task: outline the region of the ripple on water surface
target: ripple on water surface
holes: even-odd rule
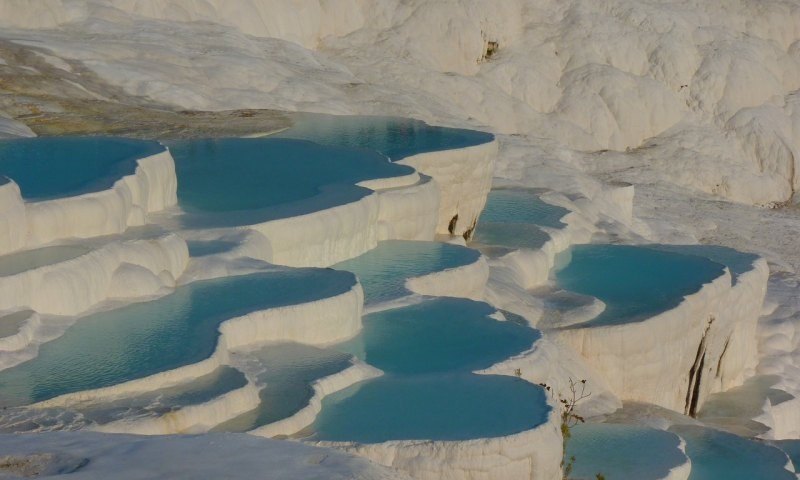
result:
[[[604,302],[607,307],[601,314],[580,326],[613,325],[639,321],[671,309],[679,305],[685,296],[695,293],[703,286],[724,273],[724,266],[702,257],[637,246],[617,245],[591,245],[573,246],[557,260],[557,265],[562,265],[555,272],[555,278],[559,287],[579,294],[593,296]]]
[[[117,137],[38,137],[0,141],[0,175],[8,177],[18,184],[24,199],[33,201],[78,195],[108,189],[123,176],[133,174],[136,168],[136,160],[159,153],[166,149],[158,142],[129,139]]]
[[[80,320],[57,339],[42,345],[37,357],[10,369],[0,371],[0,406],[25,404],[44,400],[64,394],[110,386],[201,361],[209,357],[214,351],[219,334],[218,327],[225,320],[263,309],[306,302],[341,294],[349,290],[356,281],[351,273],[325,269],[298,269],[237,276],[197,282],[179,288],[174,292],[158,299],[88,316]]]

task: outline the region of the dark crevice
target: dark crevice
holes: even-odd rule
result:
[[[452,217],[452,218],[449,223],[448,228],[449,233],[452,235],[454,234],[457,224],[459,215],[457,214]]]
[[[696,413],[696,409],[699,402],[699,395],[702,377],[702,369],[704,365],[706,353],[706,346],[707,336],[714,319],[713,315],[709,320],[698,347],[695,360],[690,370],[685,403],[684,414],[694,417]]]
[[[696,379],[693,390],[688,412],[689,416],[693,418],[696,417],[698,402],[699,404],[700,389],[706,353],[704,352],[701,358],[700,363],[698,369],[696,373]]]
[[[720,379],[721,373],[721,367],[723,360],[724,356],[726,353],[730,343],[731,337],[729,336],[725,343],[717,364],[716,373],[715,377]]]

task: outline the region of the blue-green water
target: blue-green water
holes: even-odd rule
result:
[[[188,139],[169,143],[172,154],[175,159],[178,178],[178,197],[181,207],[189,213],[186,219],[188,223],[203,226],[252,224],[273,219],[299,215],[355,201],[369,194],[370,190],[354,185],[365,180],[405,175],[414,172],[412,168],[390,163],[384,156],[370,150],[325,146],[306,141],[271,138]]]
[[[273,137],[301,139],[313,141],[325,145],[366,148],[380,152],[395,161],[415,154],[428,152],[462,148],[487,143],[493,140],[494,136],[485,132],[463,129],[431,126],[421,121],[406,118],[374,116],[341,116],[314,114],[302,114],[294,117],[295,122],[294,127],[271,136]]]
[[[71,196],[108,189],[121,177],[134,173],[137,160],[164,151],[164,147],[156,142],[113,137],[39,137],[0,141],[0,176],[8,177],[18,184],[24,199],[34,201]]]
[[[731,434],[707,428],[692,426],[674,426],[669,429],[683,438],[686,442],[686,453],[693,463],[689,480],[796,480],[795,474],[783,468],[787,463],[787,456],[779,449],[762,442],[750,440]]]
[[[285,343],[265,346],[255,351],[246,352],[244,361],[250,370],[260,370],[254,381],[263,386],[260,392],[260,405],[254,409],[215,427],[214,431],[229,431],[244,432],[291,416],[306,406],[313,395],[312,383],[319,379],[342,371],[352,364],[350,355],[331,349],[323,349],[295,343]]]
[[[687,462],[686,456],[680,451],[680,440],[678,436],[670,432],[632,425],[602,424],[580,424],[571,429],[572,436],[568,443],[567,457],[576,457],[570,478],[583,479],[595,478],[596,474],[601,473],[608,479],[622,479],[653,480],[665,478],[672,469]]]
[[[69,393],[109,386],[198,362],[209,357],[214,351],[219,333],[218,326],[227,319],[267,308],[310,301],[343,293],[351,288],[356,279],[350,273],[324,269],[299,269],[275,272],[260,273],[196,282],[179,288],[173,293],[158,299],[92,315],[80,320],[60,337],[41,346],[37,357],[8,370],[0,371],[0,406],[27,404]]]
[[[598,298],[606,304],[606,308],[600,315],[580,326],[612,325],[638,321],[676,307],[688,295],[699,291],[701,287],[724,273],[724,267],[703,257],[674,253],[646,247],[618,245],[577,245],[567,251],[557,262],[564,265],[555,271],[555,278],[558,286],[569,291]]]
[[[530,429],[545,422],[549,411],[543,389],[515,377],[456,373],[448,374],[401,376],[386,376],[374,380],[362,382],[324,398],[321,411],[314,425],[317,439],[335,441],[355,441],[363,443],[377,443],[392,440],[428,439],[433,440],[463,440],[504,436]]]
[[[364,317],[362,333],[339,348],[357,356],[366,362],[386,372],[408,374],[480,370],[530,348],[540,336],[539,332],[527,326],[508,321],[499,321],[489,317],[496,310],[486,303],[456,298],[440,297],[415,305],[373,313]]]
[[[731,272],[733,285],[737,283],[738,276],[753,269],[754,263],[759,257],[754,254],[739,251],[728,247],[712,245],[648,245],[648,247],[673,252],[699,256],[707,258],[712,261],[727,266]]]
[[[72,259],[90,252],[91,248],[78,245],[64,245],[58,246],[46,247],[0,256],[0,277],[16,275],[25,271],[38,268],[44,266],[62,262]]]
[[[793,462],[795,472],[800,474],[800,440],[783,440],[774,442],[776,446],[786,453]]]
[[[541,200],[538,194],[532,190],[518,189],[493,189],[489,193],[485,207],[480,216],[480,222],[497,223],[529,224],[559,229],[567,226],[560,220],[570,212],[565,208],[549,204]]]
[[[377,303],[399,298],[408,294],[405,285],[406,279],[474,263],[480,258],[479,251],[455,245],[436,242],[406,241],[394,240],[382,242],[374,249],[356,258],[334,265],[336,269],[354,272],[364,287],[366,304]]]
[[[524,248],[531,249],[539,249],[550,239],[549,235],[539,227],[547,227],[559,229],[567,226],[559,220],[570,212],[566,209],[543,202],[534,191],[521,189],[495,189],[490,192],[473,239],[475,243],[484,245],[508,247],[514,249]]]
[[[532,428],[545,422],[550,411],[543,388],[514,377],[472,374],[472,370],[482,369],[528,349],[540,336],[539,332],[518,322],[494,320],[488,316],[496,311],[485,303],[453,298],[437,298],[420,304],[374,313],[365,317],[362,335],[338,347],[385,371],[385,376],[361,382],[324,399],[321,412],[314,425],[315,439],[372,443],[393,440],[427,439],[440,440],[461,440],[509,435]]]

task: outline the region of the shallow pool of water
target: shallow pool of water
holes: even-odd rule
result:
[[[461,440],[505,436],[533,428],[545,422],[550,409],[546,402],[545,394],[541,388],[515,377],[463,373],[443,375],[386,376],[362,382],[323,399],[323,407],[314,425],[316,439],[334,441],[354,441],[364,443],[377,443],[392,440],[428,439],[433,440]]]
[[[271,137],[303,139],[327,145],[366,148],[380,152],[395,161],[415,154],[428,152],[462,148],[490,142],[494,137],[489,133],[472,130],[432,126],[421,121],[406,118],[375,116],[341,116],[317,114],[298,114],[293,116],[294,124],[291,128],[276,134]]]
[[[259,393],[260,405],[255,409],[217,426],[213,431],[227,431],[244,432],[291,416],[306,406],[313,395],[312,383],[317,380],[334,374],[344,370],[351,365],[352,356],[332,349],[323,349],[295,343],[285,343],[265,346],[256,350],[236,353],[232,356],[237,364],[244,364],[249,372],[257,372],[252,376],[257,384],[263,386]]]
[[[363,317],[363,332],[339,348],[386,372],[409,374],[480,370],[529,349],[540,336],[538,331],[512,321],[499,321],[489,317],[496,309],[485,303],[463,299],[442,297],[405,307],[377,312]]]
[[[566,226],[560,219],[569,213],[567,209],[544,202],[535,191],[523,189],[493,189],[489,193],[485,207],[480,216],[481,223],[496,223],[529,224],[559,229]]]
[[[572,436],[568,442],[567,457],[575,456],[571,478],[582,479],[590,479],[601,473],[608,479],[621,479],[654,480],[666,478],[671,469],[686,463],[687,459],[680,449],[680,440],[678,436],[670,432],[632,425],[602,424],[579,424],[571,429]]]
[[[85,254],[91,251],[90,247],[78,245],[64,245],[39,248],[0,256],[0,277],[16,275],[25,271],[35,269],[44,266],[67,261]]]
[[[539,249],[550,239],[550,235],[539,227],[546,227],[560,229],[567,226],[559,220],[570,211],[566,209],[543,202],[535,191],[523,189],[495,189],[490,192],[473,239],[476,244],[491,246],[499,246],[515,249],[523,248],[530,249]]]
[[[673,426],[670,430],[683,438],[686,442],[686,452],[692,462],[692,468],[689,480],[751,480],[755,479],[784,480],[796,480],[796,475],[785,468],[788,461],[786,454],[780,450],[763,442],[750,440],[734,435],[707,428],[692,426]]]
[[[392,164],[383,156],[374,151],[321,145],[306,141],[274,138],[228,138],[220,139],[181,140],[168,143],[175,161],[178,178],[178,197],[181,207],[190,214],[185,219],[192,226],[240,225],[257,223],[273,219],[299,215],[355,201],[369,194],[371,190],[354,185],[365,180],[406,175],[414,171],[409,167]]]
[[[123,176],[135,173],[136,160],[164,151],[164,147],[157,142],[113,137],[38,137],[0,141],[0,176],[6,176],[18,183],[24,199],[32,201],[71,196],[108,189]]]
[[[638,246],[592,244],[574,246],[558,258],[555,279],[559,287],[573,292],[598,298],[605,303],[606,308],[600,315],[580,326],[614,325],[642,320],[673,308],[680,304],[684,297],[700,290],[702,286],[723,274],[725,268],[720,264],[699,256],[682,254]]]
[[[332,268],[353,272],[360,280],[364,289],[366,303],[379,303],[399,298],[409,294],[405,287],[405,281],[409,278],[425,275],[448,269],[471,264],[479,260],[480,252],[461,246],[436,242],[391,240],[382,242],[375,248],[356,258],[337,264]]]
[[[110,386],[201,361],[213,354],[219,334],[218,327],[224,320],[267,308],[305,302],[340,294],[349,290],[356,280],[351,273],[322,269],[297,269],[292,270],[245,275],[197,282],[178,288],[175,292],[155,300],[92,315],[80,320],[60,337],[41,346],[37,357],[10,369],[0,372],[0,406],[27,404],[74,392]]]

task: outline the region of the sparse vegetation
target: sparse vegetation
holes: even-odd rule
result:
[[[576,408],[579,402],[591,396],[591,392],[587,392],[587,383],[585,379],[576,381],[569,377],[569,392],[565,396],[559,393],[557,394],[551,386],[543,383],[538,384],[554,397],[561,406],[562,459],[561,463],[563,479],[569,480],[576,460],[574,456],[567,457],[567,447],[572,435],[572,428],[578,424],[585,422],[585,418],[580,415],[576,412]],[[605,480],[605,476],[599,472],[595,478],[598,480]]]

